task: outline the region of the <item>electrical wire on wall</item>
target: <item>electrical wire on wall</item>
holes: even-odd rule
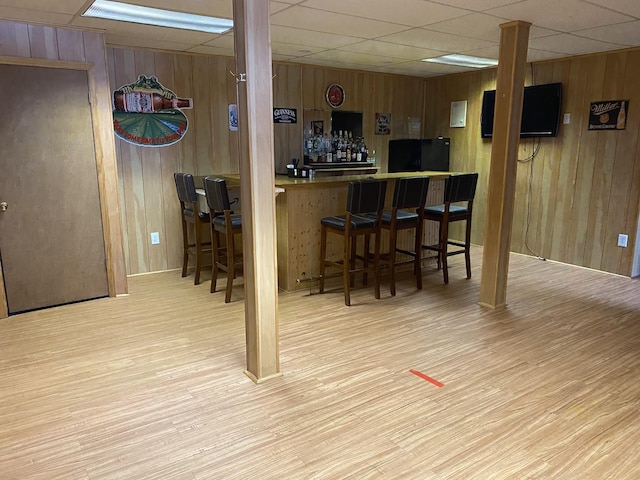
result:
[[[534,139],[532,154],[525,158],[516,160],[520,163],[529,163],[529,173],[527,195],[527,214],[525,234],[524,240],[525,246],[529,253],[541,260],[545,260],[545,259],[533,251],[528,244],[528,237],[531,218],[531,202],[533,178],[533,161],[539,151],[541,142],[539,137]]]
[[[533,161],[538,153],[541,145],[541,139],[538,137],[534,139],[532,153],[526,158],[516,160],[520,163],[529,163],[529,173],[527,195],[527,214],[525,234],[524,240],[525,246],[529,253],[541,260],[546,260],[531,249],[528,243],[528,239],[531,217],[531,202],[533,178]],[[535,75],[533,62],[530,63],[531,77],[531,85],[535,85]]]

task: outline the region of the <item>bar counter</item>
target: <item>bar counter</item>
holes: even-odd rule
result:
[[[307,288],[304,282],[318,276],[319,270],[320,240],[320,221],[322,217],[345,214],[348,182],[370,179],[387,179],[386,208],[390,209],[396,178],[419,176],[431,176],[427,204],[442,203],[444,179],[448,177],[451,172],[424,172],[380,173],[367,175],[358,175],[324,176],[312,178],[293,178],[283,175],[276,175],[274,185],[278,190],[283,189],[276,197],[276,214],[279,288],[286,291]],[[327,250],[330,255],[340,255],[342,247],[342,239],[334,235],[330,235],[327,240]],[[398,247],[408,249],[413,249],[413,230],[401,232],[398,237]],[[423,244],[436,243],[437,229],[426,224]],[[225,179],[230,185],[239,184],[239,174],[224,174],[218,176]],[[388,251],[387,235],[382,235],[382,252]]]

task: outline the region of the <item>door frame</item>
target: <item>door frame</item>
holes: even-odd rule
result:
[[[65,61],[20,57],[0,56],[0,65],[14,65],[87,71],[90,113],[91,112],[101,214],[102,219],[109,295],[111,297],[128,293],[128,288],[123,243],[123,235],[120,218],[117,166],[112,111],[106,61],[103,65],[81,62]],[[0,319],[7,318],[9,314],[1,262],[0,259]]]

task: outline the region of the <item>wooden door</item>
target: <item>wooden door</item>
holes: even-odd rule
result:
[[[8,309],[10,314],[109,295],[95,153],[88,93],[87,75],[86,71],[11,65],[0,65],[0,90],[3,94],[0,132],[0,202],[6,202],[6,210],[0,212],[0,252]]]

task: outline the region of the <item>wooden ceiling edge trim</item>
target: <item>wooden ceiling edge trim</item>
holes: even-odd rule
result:
[[[56,60],[50,59],[24,57],[0,56],[0,64],[16,65],[21,66],[33,66],[49,68],[54,68],[74,70],[83,70],[90,71],[94,66],[92,63]]]

